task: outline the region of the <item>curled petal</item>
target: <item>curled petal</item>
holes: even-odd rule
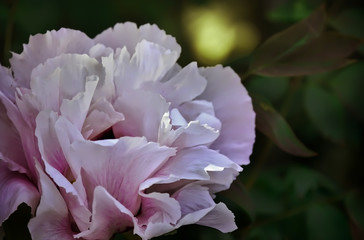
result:
[[[235,176],[242,168],[223,155],[204,146],[197,146],[199,147],[189,148],[181,150],[173,157],[155,174],[141,185],[141,189],[146,189],[153,185],[153,184],[170,183],[176,182],[182,179],[189,180],[205,180],[209,183],[211,172],[221,172],[225,169],[231,169],[235,172]],[[157,192],[158,188],[157,187],[152,189]]]
[[[177,222],[181,217],[181,212],[179,203],[173,198],[168,195],[170,194],[163,193],[159,193],[155,192],[148,194],[141,193],[142,198],[140,214],[136,216],[138,225],[134,227],[134,233],[139,235],[144,239],[149,239],[153,237],[159,236],[173,230]]]
[[[14,53],[10,61],[17,83],[22,87],[29,88],[30,78],[32,70],[38,65],[44,63],[48,59],[55,57],[63,53],[79,53],[77,54],[87,53],[90,48],[93,44],[93,41],[80,31],[63,28],[57,31],[53,30],[44,34],[38,34],[30,37],[29,43],[23,46],[23,52],[19,54]]]
[[[77,238],[89,239],[92,240],[97,239],[102,240],[106,240],[110,239],[114,232],[124,231],[128,228],[132,228],[134,224],[134,218],[133,213],[122,204],[109,194],[107,190],[101,186],[97,186],[94,191],[93,196],[94,201],[92,207],[92,219],[91,224],[89,230],[86,230],[74,236]]]

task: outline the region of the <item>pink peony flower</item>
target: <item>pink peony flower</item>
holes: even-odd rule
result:
[[[12,69],[0,68],[0,180],[0,223],[4,222],[23,201],[32,208],[33,217],[28,224],[33,239],[108,239],[115,233],[131,229],[144,240],[161,235],[188,224],[198,224],[212,227],[226,233],[236,229],[232,212],[222,203],[214,203],[215,193],[227,189],[242,169],[240,165],[248,164],[255,137],[255,117],[249,95],[232,69],[219,66],[199,69],[194,62],[182,68],[176,62],[182,50],[174,39],[154,25],[144,25],[139,28],[133,23],[116,24],[91,40],[82,32],[69,29],[62,29],[32,36],[21,54],[14,54],[10,61]]]

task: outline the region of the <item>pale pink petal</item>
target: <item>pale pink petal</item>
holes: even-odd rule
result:
[[[85,55],[73,54],[63,54],[52,59],[48,59],[45,63],[38,66],[34,69],[32,73],[30,86],[33,94],[36,96],[41,106],[41,110],[51,109],[54,111],[59,112],[59,108],[64,100],[69,100],[84,92],[90,92],[91,98],[95,89],[87,90],[87,85],[94,81],[98,82],[104,81],[105,72],[101,65],[96,60]]]
[[[0,161],[0,222],[0,226],[17,208],[21,203],[25,203],[32,208],[32,213],[34,213],[39,200],[39,193],[37,189],[24,174],[14,172],[7,168],[7,166]]]
[[[68,165],[59,143],[55,129],[55,124],[58,119],[58,114],[52,111],[47,110],[40,112],[36,119],[36,124],[35,135],[37,136],[39,149],[42,157],[42,160],[47,162],[63,174],[66,175],[68,170]]]
[[[33,69],[40,64],[44,63],[48,59],[55,57],[64,53],[87,53],[90,48],[93,44],[93,41],[80,31],[63,28],[57,31],[51,31],[44,34],[38,34],[30,37],[29,43],[23,46],[23,52],[19,54],[14,53],[10,61],[16,81],[20,86],[29,88],[30,77]]]
[[[133,81],[140,82],[146,82],[150,81],[155,82],[161,80],[164,76],[172,67],[176,62],[180,54],[175,51],[161,47],[160,45],[144,40],[137,44],[135,50],[135,54],[131,58],[130,62],[137,67],[138,71],[139,78]]]
[[[74,232],[72,231],[70,219],[68,213],[67,207],[61,195],[54,184],[38,165],[37,168],[39,176],[40,183],[42,195],[39,205],[37,209],[36,216],[29,221],[28,227],[33,240],[57,240],[61,239],[68,240],[73,239]]]
[[[178,58],[177,52],[166,49],[154,43],[143,40],[136,45],[135,53],[130,58],[130,55],[126,48],[119,49],[116,51],[115,60],[114,80],[117,92],[120,95],[129,89],[136,89],[140,88],[145,84],[159,82],[173,66]]]
[[[237,227],[234,220],[235,218],[234,214],[230,211],[224,203],[218,203],[210,212],[197,222],[197,224],[206,226],[218,229],[219,230],[224,233],[231,232],[237,229]]]
[[[225,168],[232,169],[235,173],[235,175],[242,170],[241,167],[236,164],[229,159],[225,156],[214,151],[204,146],[199,146],[197,147],[184,149],[177,152],[176,156],[172,157],[159,171],[141,185],[141,189],[146,189],[154,184],[170,183],[178,181],[182,179],[189,180],[206,180],[208,183],[210,179],[210,173],[215,172],[222,172]],[[152,190],[157,191],[158,187]],[[215,184],[213,181],[211,184]]]
[[[249,157],[252,151],[253,145],[255,138],[255,114],[252,107],[251,99],[246,90],[241,83],[237,74],[230,67],[224,68],[220,65],[212,68],[201,68],[200,71],[203,76],[207,79],[208,83],[204,93],[197,98],[209,101],[213,103],[216,117],[221,120],[222,125],[219,138],[214,142],[211,148],[218,150],[240,165],[243,164],[249,164]]]
[[[110,128],[115,124],[125,119],[123,114],[115,110],[111,103],[106,100],[105,98],[101,98],[93,104],[91,106],[88,114],[86,118],[83,126],[82,133],[85,138],[92,139],[94,138],[106,130]]]
[[[213,128],[217,130],[221,130],[221,121],[217,118],[215,117],[215,113],[213,104],[211,102],[203,100],[192,100],[194,101],[189,101],[184,103],[178,107],[178,108],[181,113],[186,119],[188,121],[198,120],[201,124],[206,124]]]
[[[134,232],[140,236],[144,239],[149,239],[169,232],[173,230],[177,222],[181,217],[181,212],[179,203],[175,199],[170,197],[168,193],[160,193],[155,192],[147,194],[141,193],[142,198],[140,214],[136,216],[138,225],[134,227]]]
[[[76,223],[79,230],[83,231],[88,229],[90,225],[91,213],[88,207],[86,196],[86,194],[83,187],[77,186],[78,178],[72,185],[69,180],[56,169],[46,162],[45,163],[45,167],[46,171],[55,183],[58,188],[59,188],[63,198],[67,205],[69,211]]]
[[[227,208],[225,204],[221,203],[215,204],[209,192],[207,187],[200,186],[196,184],[192,183],[179,191],[173,195],[180,204],[181,205],[182,215],[183,216],[176,226],[177,227],[188,224],[198,224],[215,228],[223,232],[229,232],[233,231],[237,228],[234,221],[234,216],[231,211]]]
[[[90,48],[89,53],[88,55],[93,58],[97,59],[98,61],[102,59],[102,57],[106,57],[111,55],[114,51],[112,48],[107,47],[102,44],[98,43]]]
[[[25,155],[25,164],[21,164],[22,160],[20,158],[18,163],[18,167],[26,166],[27,171],[27,176],[35,182],[37,181],[37,176],[35,168],[34,159],[40,159],[40,154],[38,149],[37,142],[36,138],[34,134],[35,124],[35,119],[30,118],[26,118],[26,122],[22,115],[22,114],[19,110],[16,105],[7,98],[0,91],[0,98],[7,111],[7,115],[11,121],[14,125],[18,133],[23,133],[20,135],[22,147]],[[30,109],[29,111],[30,113],[34,110]],[[17,169],[21,171],[21,168]],[[13,165],[12,169],[15,167]]]
[[[80,92],[76,95],[70,100],[68,99],[64,99],[61,105],[60,110],[61,114],[66,118],[73,124],[81,131],[88,112],[91,101],[98,82],[98,76],[90,76],[86,78],[85,88],[85,92]]]
[[[0,157],[1,161],[6,162],[8,166],[12,171],[16,171],[29,174],[27,164],[24,153],[23,148],[20,137],[12,122],[10,120],[7,115],[7,111],[1,101],[0,102]]]
[[[3,94],[13,102],[15,102],[15,95],[16,87],[18,87],[17,83],[14,80],[12,76],[11,70],[0,65],[0,91],[4,93]]]
[[[123,137],[109,145],[109,140],[104,140],[96,142],[84,141],[75,142],[70,146],[69,155],[69,160],[70,164],[74,162],[80,162],[82,167],[81,171],[83,184],[86,190],[88,198],[88,204],[92,203],[93,192],[96,186],[102,186],[117,200],[135,214],[138,211],[141,199],[138,196],[139,185],[158,170],[169,158],[175,154],[175,150],[170,148],[160,146],[157,143],[147,142],[145,138],[133,137]],[[108,144],[101,144],[106,141]]]
[[[124,136],[145,136],[150,141],[157,141],[158,137],[158,131],[160,123],[164,113],[168,111],[169,104],[165,100],[165,99],[158,94],[153,92],[148,92],[140,90],[131,90],[126,92],[117,99],[114,104],[114,108],[125,116],[125,120],[118,123],[113,126],[114,134],[116,138]]]
[[[174,130],[168,112],[163,115],[160,123],[158,135],[158,142],[163,145],[176,147],[180,149],[202,145],[208,145],[212,143],[219,136],[219,132],[212,128],[207,125],[202,125],[197,121],[193,121],[189,122],[186,126],[179,127],[178,129]]]
[[[205,78],[200,75],[197,66],[197,62],[192,62],[171,78],[167,81],[160,84],[155,85],[155,87],[151,86],[150,89],[161,94],[166,100],[172,104],[171,107],[176,107],[183,103],[191,100],[198,96],[203,92],[206,87],[207,82]]]
[[[109,240],[114,233],[124,231],[129,228],[132,228],[134,224],[134,218],[133,213],[122,204],[118,201],[104,188],[98,185],[93,192],[92,217],[90,229],[75,235],[76,238],[88,239],[93,240],[97,239],[100,240]]]
[[[134,53],[136,45],[143,40],[155,43],[164,47],[164,48],[173,50],[180,54],[181,48],[177,43],[174,37],[168,35],[162,30],[157,27],[159,26],[147,24],[143,25],[138,28],[136,24],[131,22],[117,24],[112,28],[106,30],[94,38],[95,43],[101,43],[108,47],[110,47],[114,49],[126,47],[128,51],[132,54]]]
[[[72,175],[76,178],[80,176],[80,173],[81,165],[80,161],[76,161],[70,162],[69,150],[71,145],[75,142],[80,141],[84,141],[84,138],[81,133],[79,129],[76,128],[70,121],[65,118],[61,116],[60,116],[56,123],[55,124],[55,129],[57,136],[59,142],[62,149],[62,151],[65,156],[71,171]]]

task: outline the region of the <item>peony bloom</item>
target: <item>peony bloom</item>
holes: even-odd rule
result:
[[[213,227],[225,233],[236,229],[232,212],[222,203],[214,203],[214,194],[227,189],[242,169],[240,165],[248,164],[255,137],[254,125],[255,117],[250,98],[232,69],[219,66],[199,69],[194,62],[182,68],[176,62],[182,50],[174,39],[156,26],[147,24],[138,28],[134,23],[124,23],[108,29],[92,39],[78,30],[62,29],[32,36],[21,54],[14,54],[10,61],[11,69],[0,67],[0,180],[0,220],[2,224],[23,201],[32,208],[33,216],[28,226],[33,239],[108,239],[115,233],[131,229],[144,240],[164,234],[187,224],[198,224]]]

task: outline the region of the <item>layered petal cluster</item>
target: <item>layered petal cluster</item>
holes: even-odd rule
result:
[[[167,233],[187,224],[198,224],[212,227],[224,232],[233,231],[236,227],[233,214],[225,205],[214,201],[215,193],[227,189],[242,169],[241,165],[248,164],[255,137],[255,117],[249,95],[232,69],[220,66],[200,68],[194,62],[182,68],[176,62],[182,50],[175,39],[156,26],[147,24],[138,28],[134,23],[127,22],[108,29],[92,39],[78,30],[62,29],[32,36],[21,54],[14,54],[10,61],[11,68],[0,67],[0,220],[1,224],[24,202],[31,207],[33,216],[28,226],[33,239],[109,239],[114,233],[132,230],[144,240]]]

